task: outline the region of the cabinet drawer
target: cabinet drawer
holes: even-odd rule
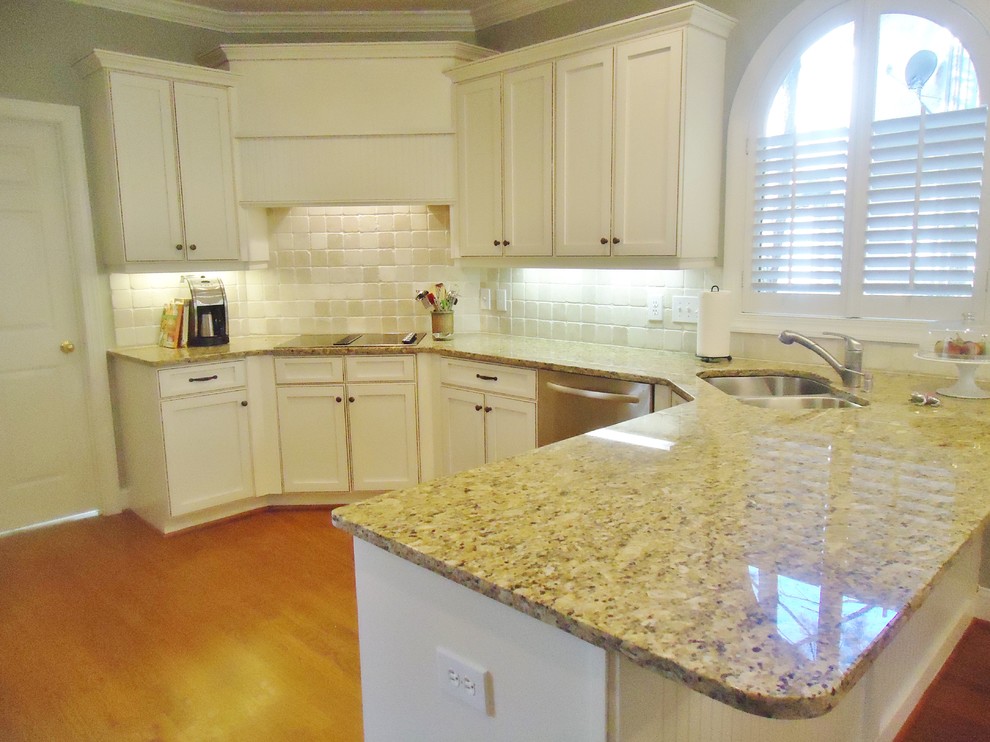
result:
[[[411,355],[400,355],[369,356],[359,355],[345,357],[346,377],[348,382],[381,381],[415,381],[415,357]]]
[[[536,399],[536,371],[532,369],[483,363],[447,358],[441,358],[441,382],[465,388],[532,399]]]
[[[166,398],[242,387],[246,386],[246,373],[244,361],[229,362],[208,364],[192,364],[158,371],[160,398]]]
[[[275,357],[275,376],[277,384],[336,383],[343,383],[343,368],[344,360],[342,356],[308,357],[303,358]]]

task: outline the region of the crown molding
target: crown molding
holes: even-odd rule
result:
[[[312,32],[355,33],[436,32],[472,33],[476,30],[470,11],[338,11],[316,12],[232,12],[208,8],[179,0],[69,0],[74,3],[217,31],[232,33],[295,33]]]
[[[181,0],[69,0],[74,3],[217,31],[232,33],[292,33],[315,32],[358,33],[435,32],[470,33],[561,5],[570,0],[493,0],[472,12],[466,10],[444,11],[331,11],[309,12],[234,12],[205,7]]]
[[[564,4],[571,0],[492,0],[471,13],[476,31],[504,23]]]

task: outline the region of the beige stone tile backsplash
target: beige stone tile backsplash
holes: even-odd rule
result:
[[[632,346],[694,353],[697,326],[671,321],[671,298],[678,295],[696,295],[721,280],[720,270],[615,270],[504,268],[463,268],[452,265],[448,207],[404,206],[327,206],[269,210],[271,258],[267,269],[218,273],[227,288],[232,336],[321,333],[429,331],[429,313],[413,299],[417,291],[439,281],[458,286],[462,295],[455,314],[455,332],[483,332]],[[189,295],[179,273],[159,274],[114,274],[110,276],[116,344],[122,347],[156,343],[162,306],[171,299]],[[769,360],[818,362],[810,351],[780,344],[774,335],[733,334],[732,351],[736,356]],[[908,369],[951,376],[953,372],[913,358],[915,347],[901,344],[868,343],[866,361],[869,369]],[[662,293],[664,310],[662,322],[647,319],[647,296],[654,291]],[[479,291],[483,288],[493,291],[493,310],[479,309]],[[495,291],[505,290],[509,311],[495,311]]]
[[[413,299],[417,291],[439,281],[458,286],[461,294],[455,317],[455,332],[491,332],[694,352],[695,327],[670,322],[670,297],[681,294],[697,294],[717,276],[701,271],[458,268],[450,259],[449,208],[404,205],[269,209],[271,259],[267,269],[216,273],[227,287],[231,336],[429,330],[428,313]],[[179,273],[110,275],[117,346],[155,344],[162,306],[174,298],[189,296]],[[504,289],[509,299],[508,312],[479,310],[479,288]],[[646,320],[646,299],[652,289],[664,293],[665,315],[661,323]]]

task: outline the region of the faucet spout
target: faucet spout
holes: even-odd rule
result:
[[[845,340],[845,362],[842,363],[818,343],[803,335],[792,331],[784,330],[779,334],[778,339],[785,344],[797,343],[819,355],[840,377],[844,386],[852,388],[863,388],[868,391],[872,385],[872,375],[862,372],[862,362],[863,348],[860,342],[851,337],[837,333],[826,332],[825,335],[835,335],[841,337]]]

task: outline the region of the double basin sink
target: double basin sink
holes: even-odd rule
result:
[[[706,382],[746,404],[765,408],[799,410],[808,409],[859,408],[869,403],[864,400],[856,400],[845,394],[838,392],[826,383],[817,379],[793,374],[753,374],[755,375],[712,376],[702,377]]]

